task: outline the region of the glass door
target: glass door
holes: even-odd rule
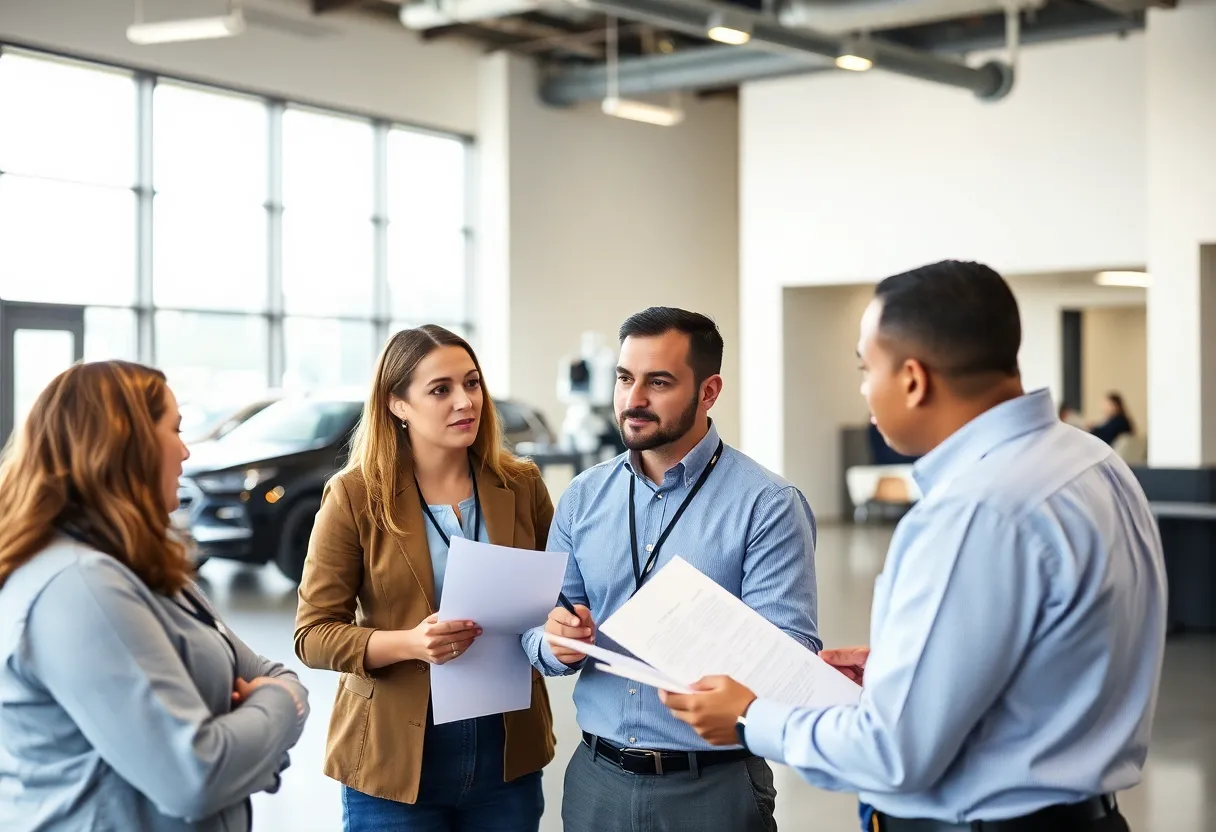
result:
[[[21,424],[40,393],[53,378],[72,364],[84,358],[84,307],[63,305],[0,302],[0,442],[6,441],[14,429]]]

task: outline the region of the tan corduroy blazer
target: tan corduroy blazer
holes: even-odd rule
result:
[[[406,533],[398,537],[376,527],[367,514],[362,474],[355,472],[335,477],[328,485],[313,530],[300,588],[295,634],[295,653],[309,667],[338,671],[342,674],[329,728],[324,774],[366,794],[406,803],[417,801],[430,690],[429,664],[411,660],[368,672],[363,659],[372,631],[412,629],[436,611],[434,577],[419,497],[411,475],[396,496],[397,511]],[[538,471],[507,484],[487,469],[478,474],[478,488],[487,533],[494,544],[539,550],[545,547],[554,507]],[[533,669],[531,708],[505,715],[505,777],[509,781],[543,768],[554,758],[555,744],[549,700],[543,677]]]

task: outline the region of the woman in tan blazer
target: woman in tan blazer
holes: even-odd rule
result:
[[[331,720],[324,772],[342,783],[344,828],[348,832],[384,829],[435,832],[536,832],[543,809],[541,770],[555,755],[551,713],[544,681],[534,670],[530,709],[435,726],[430,705],[430,666],[458,660],[480,633],[474,622],[437,621],[450,537],[460,536],[501,545],[544,550],[554,507],[536,466],[504,451],[499,421],[474,352],[465,340],[441,327],[427,326],[395,333],[383,350],[347,466],[328,484],[314,528],[300,588],[295,635],[295,652],[308,666],[342,673]]]

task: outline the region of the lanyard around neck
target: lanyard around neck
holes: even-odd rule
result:
[[[637,539],[635,511],[635,488],[636,474],[630,478],[628,514],[632,560],[635,579],[635,593],[640,589],[645,579],[651,572],[656,564],[661,548],[689,505],[703,486],[721,458],[725,443],[720,440],[716,450],[705,468],[661,535],[649,551],[649,556],[644,566],[640,564]]]
[[[415,476],[415,484],[423,512],[439,535],[445,546],[450,547],[451,543],[450,537],[442,528],[433,514],[423,494]],[[473,540],[478,541],[481,536],[481,508],[476,474],[470,460],[470,472],[474,501],[474,533]]]
[[[180,602],[175,598],[171,599],[173,603],[193,618],[205,626],[215,630],[223,639],[231,654],[234,676],[238,674],[238,660],[236,648],[223,624],[217,620],[210,610],[187,589],[183,588],[180,593],[181,597],[185,599],[189,606]]]

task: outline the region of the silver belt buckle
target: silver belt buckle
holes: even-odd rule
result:
[[[649,753],[654,757],[657,775],[663,775],[662,752],[655,750],[650,750]]]

